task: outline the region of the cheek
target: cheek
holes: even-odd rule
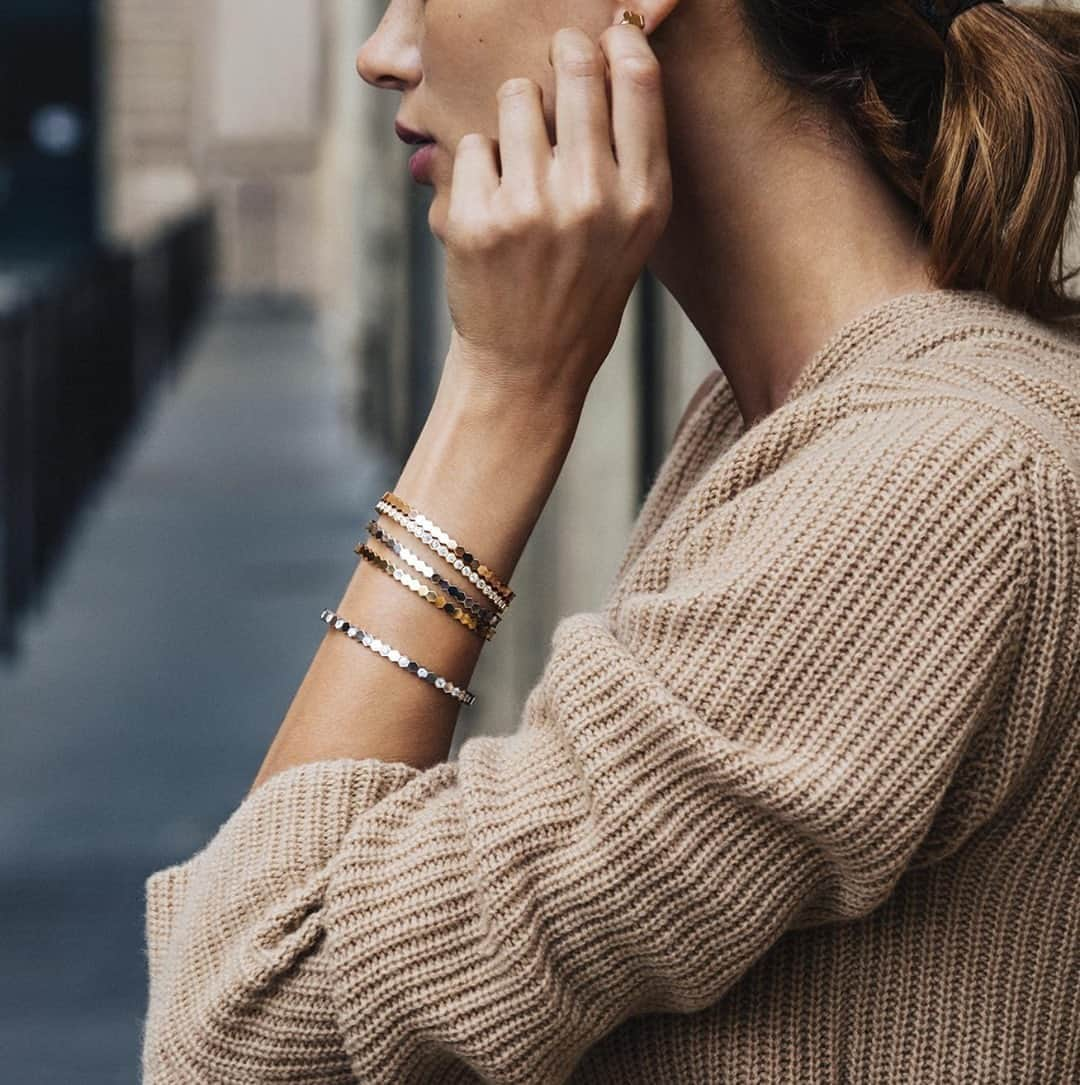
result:
[[[559,24],[549,29],[546,19],[522,9],[522,4],[505,0],[429,0],[425,8],[421,63],[431,123],[452,148],[466,131],[480,131],[497,139],[498,109],[495,94],[501,82],[516,75],[530,77],[544,88],[545,111],[550,109],[551,70],[547,63],[548,40]]]

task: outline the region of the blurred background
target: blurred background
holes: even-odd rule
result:
[[[354,72],[355,53],[386,7],[372,0],[5,0],[0,7],[0,787],[0,1048],[8,1082],[95,1085],[136,1082],[146,990],[142,892],[147,875],[200,849],[243,798],[325,631],[319,612],[337,603],[357,560],[351,550],[382,491],[392,487],[429,411],[449,339],[441,249],[426,226],[431,189],[412,182],[393,124],[401,96],[367,87]],[[512,732],[562,614],[598,606],[689,396],[716,364],[670,298],[646,272],[637,283],[611,356],[595,382],[568,461],[514,576],[518,613],[483,652],[473,682],[478,704],[461,715],[452,756],[469,735]]]

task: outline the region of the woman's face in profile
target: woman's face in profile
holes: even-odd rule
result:
[[[357,69],[363,80],[376,87],[403,92],[397,122],[436,142],[430,160],[429,181],[436,193],[428,218],[434,234],[439,237],[448,202],[456,143],[467,132],[478,131],[498,141],[498,105],[495,94],[504,80],[522,75],[533,80],[541,87],[549,140],[554,140],[554,73],[548,62],[549,39],[562,26],[578,26],[595,39],[618,17],[619,9],[600,0],[548,0],[540,5],[518,0],[391,0],[375,32],[364,42],[357,55]]]

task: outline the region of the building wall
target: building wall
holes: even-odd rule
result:
[[[350,70],[348,41],[337,25],[351,7],[340,0],[187,0],[103,0],[105,99],[106,222],[113,237],[150,229],[177,211],[207,196],[217,208],[221,241],[222,287],[230,294],[296,295],[317,303],[334,277],[339,254],[327,250],[348,245],[339,220],[352,214],[353,195],[346,189],[335,139],[348,123],[340,108],[339,60]]]
[[[197,168],[218,208],[222,236],[223,284],[231,294],[294,295],[315,299],[318,278],[315,220],[320,141],[325,120],[324,5],[315,0],[273,5],[271,13],[265,0],[197,0],[197,96],[193,135]]]

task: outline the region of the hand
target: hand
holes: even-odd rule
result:
[[[644,31],[630,23],[608,27],[596,43],[581,28],[561,28],[551,39],[556,82],[555,147],[549,141],[539,84],[527,78],[505,80],[498,89],[499,144],[478,132],[466,133],[457,145],[445,231],[448,300],[453,326],[448,364],[455,376],[499,396],[532,396],[581,403],[616,338],[627,300],[671,210],[671,181],[659,64]],[[496,149],[501,160],[501,179],[497,171]]]

